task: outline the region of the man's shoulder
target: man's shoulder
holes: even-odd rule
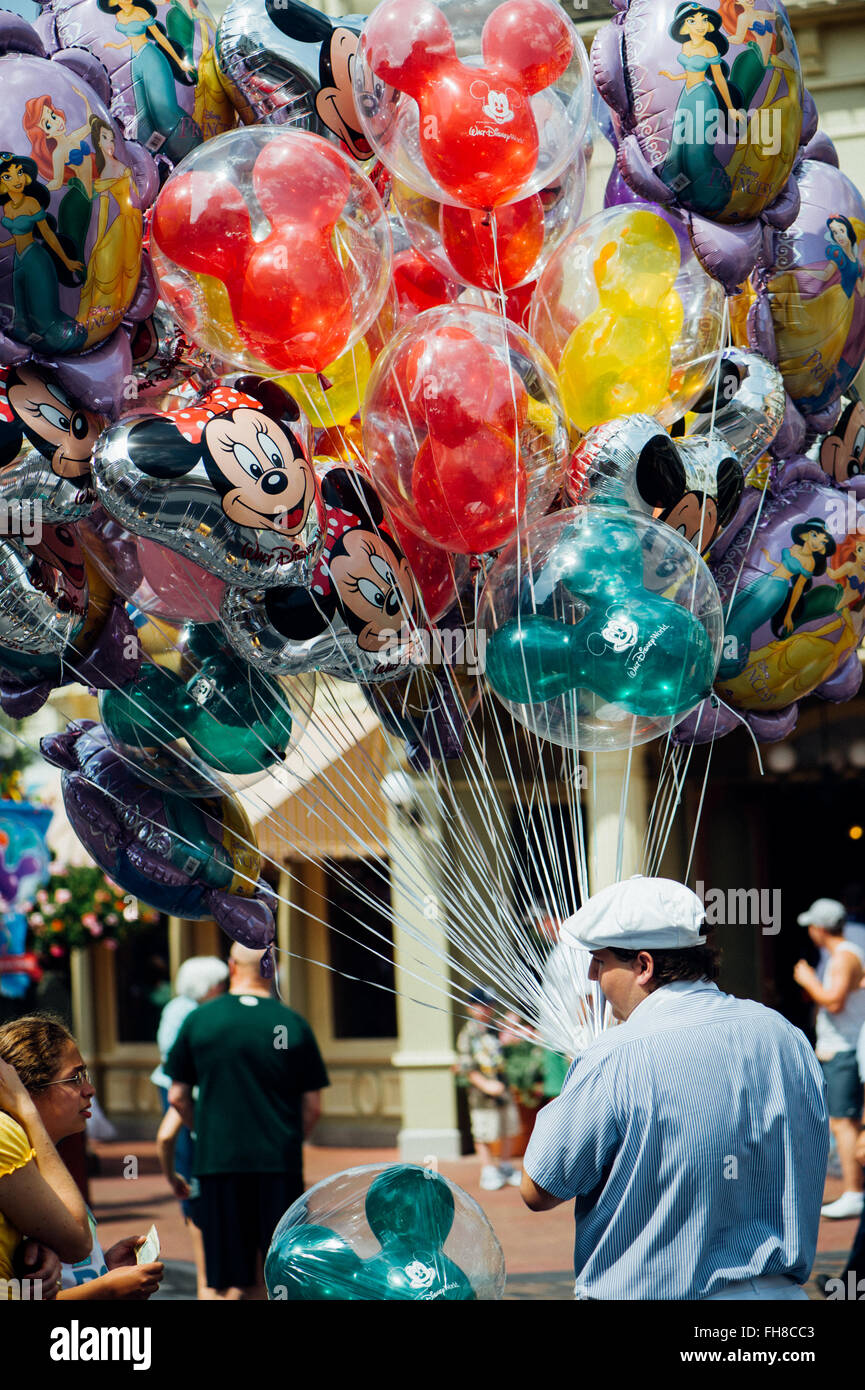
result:
[[[666,1048],[671,1042],[671,1034],[704,1035],[708,1041],[714,1031],[722,1034],[727,1031],[752,1032],[766,1038],[775,1037],[810,1052],[810,1047],[801,1031],[775,1010],[757,1001],[728,994],[716,989],[674,997],[641,1016],[638,1012],[624,1024],[606,1031],[594,1040],[581,1059],[599,1065],[616,1056],[625,1057],[629,1051],[650,1048]],[[682,1048],[681,1042],[676,1042],[677,1051]]]

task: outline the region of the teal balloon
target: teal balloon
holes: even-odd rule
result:
[[[213,768],[230,774],[247,774],[263,770],[284,757],[291,739],[292,720],[281,691],[274,681],[220,655],[205,660],[184,688],[180,711],[187,738],[194,751]]]
[[[329,1228],[311,1224],[294,1225],[283,1230],[281,1223],[275,1233],[265,1261],[264,1274],[269,1298],[273,1301],[352,1301],[369,1297],[364,1292],[361,1278],[365,1263],[344,1239]]]
[[[573,625],[537,613],[509,620],[488,638],[486,650],[486,679],[498,696],[515,704],[538,704],[562,697],[575,690],[586,690],[637,715],[647,717],[670,717],[686,711],[711,693],[715,665],[713,648],[701,623],[685,608],[668,599],[651,595],[643,589],[607,603],[585,595],[586,614]]]
[[[292,719],[279,685],[222,652],[207,656],[186,683],[170,671],[151,664],[143,664],[134,682],[124,688],[104,692],[99,703],[102,721],[113,741],[131,748],[159,748],[185,738],[193,752],[210,767],[225,774],[243,775],[262,771],[284,758],[291,739]]]
[[[569,594],[613,600],[643,587],[643,552],[640,535],[628,517],[606,516],[597,508],[595,515],[587,517],[580,526],[564,533],[559,544],[557,556],[551,568]]]
[[[367,1296],[396,1300],[431,1301],[469,1301],[477,1298],[471,1282],[460,1268],[445,1255],[442,1248],[452,1228],[455,1212],[454,1196],[447,1183],[434,1172],[411,1165],[394,1165],[376,1178],[369,1188],[365,1204],[367,1222],[382,1247],[381,1253],[366,1262],[363,1279],[372,1288],[379,1284],[382,1291]]]
[[[183,732],[177,720],[177,706],[180,683],[177,677],[160,667],[143,662],[133,682],[125,687],[104,691],[100,697],[100,714],[104,726],[113,740],[133,748],[160,746],[182,736]]]

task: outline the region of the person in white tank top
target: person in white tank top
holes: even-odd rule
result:
[[[842,1196],[822,1209],[822,1216],[834,1219],[861,1216],[863,1205],[863,1171],[855,1155],[861,1124],[863,1094],[856,1049],[865,1023],[865,954],[858,945],[844,937],[845,911],[841,903],[831,899],[818,899],[797,921],[807,927],[810,939],[829,956],[822,980],[808,963],[801,959],[794,968],[794,978],[818,1006],[815,1051],[824,1071],[831,1128],[836,1140],[844,1185]]]

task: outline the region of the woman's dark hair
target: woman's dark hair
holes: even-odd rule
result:
[[[114,132],[110,124],[98,115],[91,115],[89,123],[90,132],[93,145],[93,155],[96,164],[97,174],[101,175],[105,167],[105,158],[99,138],[102,131],[106,130],[114,137]]]
[[[0,1026],[0,1059],[14,1067],[26,1089],[31,1092],[40,1089],[53,1081],[63,1052],[69,1043],[75,1043],[75,1039],[59,1017],[46,1013],[31,1015],[17,1019]]]
[[[704,14],[711,25],[712,36],[711,40],[717,48],[719,57],[725,55],[729,49],[729,42],[723,31],[723,25],[721,15],[716,11],[704,5],[696,3],[686,3],[679,6],[667,33],[678,42],[684,42],[688,40],[681,26],[685,20],[697,14]]]
[[[656,988],[679,981],[697,981],[703,979],[717,981],[720,968],[720,949],[708,941],[705,945],[682,949],[650,951],[653,962],[652,985]],[[639,952],[635,950],[625,950],[618,948],[609,948],[616,958],[626,963],[635,960]]]
[[[20,156],[7,151],[0,154],[0,176],[13,166],[19,166],[28,178],[27,195],[36,199],[40,207],[47,210],[50,202],[50,192],[40,181],[38,167],[33,159],[27,156]],[[73,287],[80,286],[81,280],[77,272],[70,271],[42,235],[39,222],[34,226],[34,232],[45,245],[57,267],[58,279],[64,286]],[[78,260],[78,254],[76,248],[70,239],[57,231],[56,219],[49,213],[45,219],[69,258]],[[8,200],[5,194],[0,189],[0,206],[4,205]]]
[[[831,234],[832,224],[838,222],[842,224],[846,230],[852,246],[856,245],[858,239],[852,224],[846,216],[838,214],[832,216],[827,219],[827,227]]]
[[[814,565],[813,576],[820,576],[825,573],[829,557],[835,553],[836,543],[823,522],[818,519],[810,519],[792,526],[791,533],[792,539],[795,544],[800,544],[808,532],[817,531],[826,537],[827,545],[825,552],[813,555]]]
[[[195,85],[196,78],[190,75],[184,64],[186,56],[182,49],[169,37],[163,25],[157,21],[157,8],[150,0],[135,0],[135,7],[146,12],[152,20],[151,26],[157,29],[166,41],[167,49],[161,48],[171,67],[176,79],[184,85]],[[97,0],[97,6],[105,13],[114,17],[119,7],[116,0]]]

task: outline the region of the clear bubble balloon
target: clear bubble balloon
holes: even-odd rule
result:
[[[663,524],[611,504],[561,511],[526,529],[495,561],[480,600],[476,627],[485,632],[486,682],[519,723],[551,743],[588,752],[616,750],[644,743],[663,734],[710,695],[721,652],[723,624],[720,598],[706,564],[682,535]]]
[[[236,791],[253,785],[284,760],[290,749],[296,745],[312,712],[315,690],[315,674],[279,678],[253,670],[228,646],[218,624],[188,624],[177,642],[156,660],[143,663],[136,679],[122,688],[102,692],[99,712],[108,738],[114,748],[128,756],[140,775],[158,786],[169,785],[180,771],[206,794],[225,785]]]
[[[488,1218],[475,1200],[443,1175],[414,1164],[364,1165],[330,1176],[310,1189],[289,1208],[276,1228],[265,1264],[265,1280],[271,1301],[488,1301],[501,1299],[505,1280],[504,1255]]]
[[[167,181],[155,205],[152,229],[153,258],[163,298],[191,340],[230,363],[267,374],[322,371],[360,340],[370,328],[383,305],[390,281],[391,243],[387,219],[379,195],[349,157],[319,136],[292,130],[254,126],[231,132],[197,149]]]
[[[377,7],[363,29],[354,69],[355,95],[358,114],[368,141],[390,172],[424,196],[460,207],[490,208],[529,197],[557,179],[575,158],[586,136],[592,87],[585,47],[563,9],[549,0],[479,0],[467,7],[461,0],[388,0]]]
[[[518,524],[538,518],[547,510],[560,485],[567,454],[567,435],[559,395],[549,361],[522,329],[485,310],[455,305],[427,311],[406,324],[378,360],[371,377],[362,414],[365,456],[379,494],[398,522],[432,543],[458,553],[473,554],[498,549],[510,539]]]
[[[577,225],[585,193],[585,163],[579,155],[557,181],[521,200],[490,211],[452,207],[413,191],[407,184],[395,179],[392,186],[392,199],[413,246],[444,276],[483,290],[506,292],[536,279],[556,249]]]
[[[538,281],[529,330],[557,368],[564,407],[573,426],[582,432],[613,417],[640,412],[653,415],[667,426],[692,406],[707,386],[721,347],[725,296],[722,287],[703,270],[693,252],[684,225],[677,216],[650,204],[607,209],[588,220],[558,248]]]

